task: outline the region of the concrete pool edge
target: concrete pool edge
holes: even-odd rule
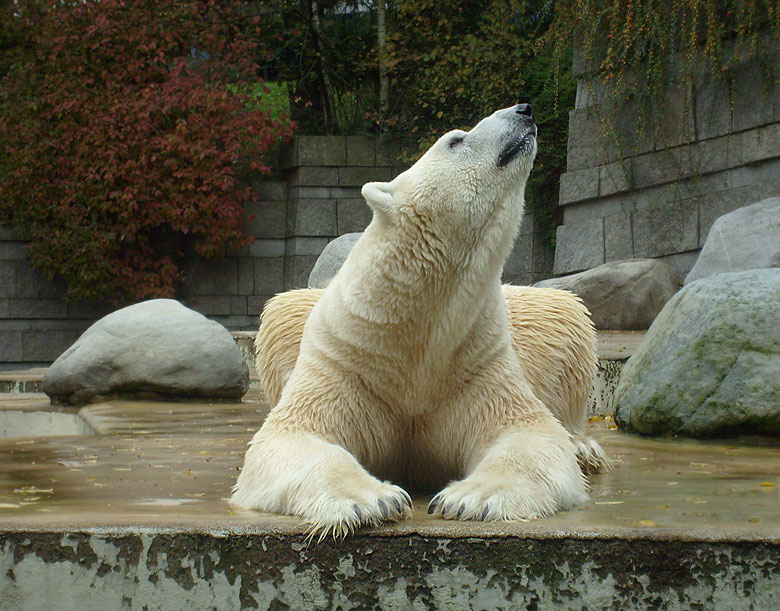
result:
[[[0,531],[0,598],[7,609],[38,608],[81,609],[87,597],[94,608],[228,608],[249,607],[421,609],[430,608],[557,608],[562,606],[596,608],[687,608],[697,605],[729,609],[776,608],[780,601],[780,541],[715,541],[647,538],[647,533],[634,532],[635,537],[568,537],[559,532],[552,536],[423,536],[416,534],[369,532],[339,541],[307,546],[303,535],[237,529],[217,530],[145,529],[138,531],[123,529]]]

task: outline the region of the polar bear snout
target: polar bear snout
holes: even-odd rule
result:
[[[491,118],[495,117],[504,126],[503,145],[497,157],[497,164],[500,169],[508,165],[519,156],[534,158],[536,151],[535,141],[537,130],[533,116],[533,107],[529,104],[523,103],[496,112]]]

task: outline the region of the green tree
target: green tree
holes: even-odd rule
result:
[[[494,110],[522,101],[530,101],[534,107],[539,130],[539,152],[526,194],[527,205],[534,211],[552,243],[555,227],[560,221],[560,211],[557,205],[559,176],[565,169],[568,128],[568,111],[573,107],[575,86],[569,63],[553,61],[550,55],[540,51],[539,39],[546,31],[552,18],[546,3],[515,0],[481,0],[474,2],[459,0],[398,0],[390,46],[393,83],[403,104],[394,112],[394,129],[415,135],[421,150],[425,148],[439,135],[455,127],[467,128]]]
[[[266,39],[276,52],[266,66],[269,78],[291,84],[293,117],[301,130],[309,134],[324,133],[354,133],[374,130],[378,120],[378,103],[377,82],[378,64],[373,12],[369,10],[374,4],[356,0],[266,0],[253,6],[273,36]]]

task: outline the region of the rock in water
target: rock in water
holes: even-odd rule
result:
[[[763,269],[714,275],[687,285],[668,302],[651,327],[642,343],[623,369],[615,394],[615,421],[625,430],[642,434],[669,433],[695,437],[730,436],[742,433],[780,435],[780,269]]]
[[[352,249],[362,235],[362,231],[343,235],[328,243],[318,258],[310,274],[308,284],[309,288],[324,288],[336,274],[343,264]]]
[[[239,400],[247,391],[249,384],[248,368],[240,351],[229,332],[221,325],[171,299],[155,299],[120,309],[99,320],[86,330],[78,340],[53,363],[44,376],[43,389],[55,403],[84,404],[98,397],[118,393],[151,393],[186,398],[206,398]]]
[[[685,280],[685,284],[718,273],[741,271],[750,269],[780,267],[780,197],[772,197],[751,205],[740,208],[718,218],[712,226],[697,261]]]
[[[679,288],[674,273],[668,265],[660,261],[652,259],[641,259],[607,263],[581,273],[537,282],[534,286],[570,290],[581,298],[590,311],[596,329],[623,330],[638,330],[647,329],[665,304]]]

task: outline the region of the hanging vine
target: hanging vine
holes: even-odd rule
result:
[[[679,96],[690,96],[690,85],[705,76],[713,83],[721,83],[728,92],[729,122],[731,127],[735,97],[735,81],[748,62],[760,65],[763,76],[765,98],[774,89],[780,76],[777,59],[780,46],[780,4],[775,0],[560,0],[553,3],[555,19],[539,44],[552,50],[555,61],[563,61],[570,41],[575,40],[575,72],[586,86],[581,94],[589,96],[591,107],[600,123],[604,144],[618,151],[608,161],[637,155],[662,126],[664,130],[674,129],[658,109],[665,109],[664,102]]]

